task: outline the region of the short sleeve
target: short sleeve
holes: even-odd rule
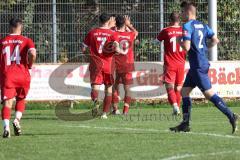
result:
[[[157,38],[157,40],[162,41],[165,39],[165,33],[163,29],[158,35]]]
[[[183,38],[184,42],[186,40],[191,40],[192,32],[192,28],[191,23],[185,23],[183,26]]]
[[[83,44],[86,48],[87,47],[91,45],[90,44],[91,39],[90,41],[91,36],[91,32],[89,32],[85,38]]]
[[[33,41],[31,40],[33,39],[28,39],[27,48],[28,46],[28,51],[33,50],[35,50],[35,45]]]
[[[210,39],[215,35],[215,34],[211,28],[207,25],[206,26],[207,34],[207,38]]]

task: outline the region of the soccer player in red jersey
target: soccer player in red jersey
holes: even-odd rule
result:
[[[10,138],[10,130],[9,123],[11,115],[11,110],[13,103],[13,99],[16,98],[15,111],[15,118],[13,122],[13,126],[15,135],[18,136],[21,134],[20,120],[25,109],[25,99],[28,93],[30,86],[30,82],[31,78],[30,75],[29,70],[32,66],[36,58],[36,51],[35,46],[32,40],[28,38],[21,35],[23,25],[21,19],[14,18],[9,21],[10,34],[0,40],[0,59],[1,95],[2,102],[3,106],[2,111],[2,118],[4,126],[3,138]]]
[[[182,27],[178,24],[180,23],[179,14],[175,12],[173,12],[170,16],[170,26],[165,28],[161,31],[157,37],[158,42],[159,41],[164,41],[164,80],[168,96],[168,100],[169,102],[173,107],[173,114],[178,115],[176,114],[180,114],[180,109],[179,109],[181,101],[181,94],[180,92],[183,84],[184,76],[184,69],[186,56],[186,52],[182,50],[180,46],[177,42],[177,37],[183,36],[182,35]]]
[[[98,95],[100,87],[103,83],[105,86],[105,95],[103,103],[103,113],[101,117],[103,119],[107,119],[107,114],[109,111],[111,106],[112,100],[112,86],[114,79],[113,81],[112,68],[112,57],[114,53],[122,53],[122,51],[119,47],[118,38],[115,32],[110,29],[109,24],[114,22],[115,18],[104,13],[102,14],[101,14],[99,18],[100,22],[100,27],[91,30],[87,35],[84,41],[83,46],[83,52],[85,52],[87,47],[89,48],[90,52],[90,63],[89,67],[90,75],[91,87],[92,85],[91,97],[93,101],[97,108],[99,106],[98,101]]]
[[[130,18],[127,16],[124,17],[120,15],[116,17],[116,31],[118,36],[120,48],[121,47],[125,53],[120,55],[115,55],[114,57],[116,77],[115,82],[113,89],[113,114],[120,114],[118,107],[119,97],[118,99],[119,91],[119,85],[121,82],[124,86],[125,95],[124,99],[124,103],[123,114],[127,114],[129,109],[130,103],[131,101],[130,86],[133,82],[132,76],[132,72],[134,69],[134,55],[133,51],[134,41],[138,34],[137,30],[135,29],[131,23]]]

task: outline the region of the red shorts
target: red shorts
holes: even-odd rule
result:
[[[93,84],[98,85],[104,84],[107,85],[112,85],[114,81],[113,76],[114,75],[107,73],[102,72],[104,71],[98,72],[100,73],[92,72],[90,70],[90,80],[92,85],[95,85]]]
[[[174,84],[180,86],[184,85],[183,84],[185,71],[184,67],[180,67],[178,68],[165,68],[164,71],[164,81],[165,83]]]
[[[116,84],[120,84],[121,83],[125,85],[129,85],[133,84],[133,82],[132,73],[130,72],[124,73],[120,73],[116,72],[116,77],[115,82]]]
[[[2,79],[1,88],[1,99],[2,101],[14,98],[15,97],[21,99],[27,98],[25,97],[27,96],[30,86],[30,82],[31,80],[30,75],[28,71],[24,71],[18,70],[18,72],[10,72],[5,74]]]

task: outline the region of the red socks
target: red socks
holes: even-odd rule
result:
[[[112,99],[113,97],[113,103],[119,103],[118,92],[116,91],[114,91],[113,95]]]
[[[11,109],[5,106],[2,108],[2,113],[1,111],[2,116],[2,120],[6,119],[10,120],[11,116]]]
[[[98,99],[98,91],[94,90],[93,90],[91,92],[91,97],[92,101],[94,101]]]
[[[106,96],[104,97],[103,106],[103,112],[107,113],[108,112],[109,112],[111,106],[112,100],[112,96]]]
[[[18,112],[22,112],[22,114],[25,110],[25,100],[23,99],[19,100],[16,101],[15,109],[16,113],[18,110]]]
[[[129,111],[129,106],[124,106],[123,110],[123,114],[127,114]]]
[[[171,105],[174,105],[172,104],[177,103],[177,97],[174,89],[172,88],[167,88],[168,100]]]

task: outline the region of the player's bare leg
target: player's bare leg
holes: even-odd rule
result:
[[[181,92],[183,104],[182,106],[183,116],[183,120],[178,126],[170,128],[171,131],[180,132],[189,132],[190,130],[189,124],[191,115],[191,109],[192,105],[191,101],[190,94],[193,89],[194,88],[188,87],[183,87]]]
[[[125,95],[124,99],[124,103],[123,114],[126,115],[128,114],[131,101],[131,96],[130,85],[124,85]]]
[[[19,99],[17,98],[15,106],[15,118],[13,122],[14,133],[16,136],[20,136],[21,134],[21,130],[20,121],[22,117],[22,115],[25,110],[25,99]]]
[[[117,115],[121,114],[120,113],[120,111],[118,109],[118,104],[120,99],[119,96],[119,84],[117,84],[115,83],[113,87],[113,97],[111,98],[113,98],[112,102],[113,108],[112,106],[113,109],[112,114]]]
[[[173,115],[179,115],[180,113],[179,107],[180,108],[178,104],[177,97],[175,90],[175,86],[174,84],[166,83],[165,83],[166,91],[167,89],[168,99],[169,103],[172,105],[173,109]]]
[[[3,138],[10,138],[10,126],[9,126],[11,115],[11,110],[13,102],[13,99],[7,99],[9,100],[4,100],[3,104],[2,113],[2,117],[4,129],[3,134]]]
[[[112,101],[112,85],[105,85],[105,95],[103,103],[103,113],[101,117],[103,119],[107,119],[107,114],[110,110],[111,105]]]
[[[212,88],[208,90],[207,90],[204,92],[203,93],[206,98],[207,99],[211,101],[221,112],[227,116],[232,126],[232,133],[236,133],[235,132],[237,129],[237,125],[238,115],[234,113],[230,110],[222,99],[216,94],[215,93],[213,89]]]
[[[177,103],[179,108],[181,107],[181,102],[182,96],[181,95],[182,85],[175,85],[175,88],[174,88],[176,96]]]
[[[94,106],[92,110],[92,114],[94,117],[98,115],[99,109],[100,104],[99,106],[98,96],[99,94],[100,85],[92,85],[91,98],[93,102]]]

